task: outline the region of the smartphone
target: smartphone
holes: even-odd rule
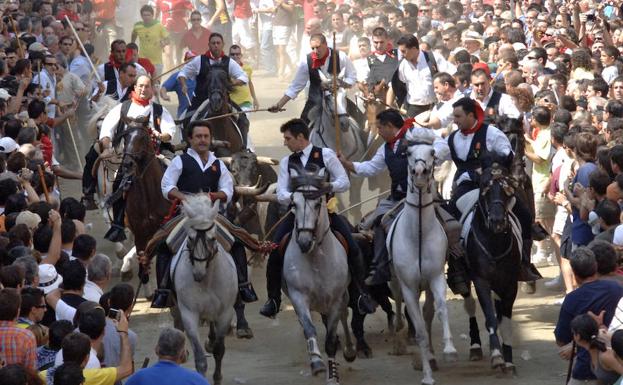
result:
[[[121,311],[120,310],[111,308],[110,310],[109,308],[108,316],[109,318],[114,319],[118,321],[120,320]]]
[[[596,19],[595,15],[593,14],[589,14],[586,17],[588,22],[589,21],[595,21]]]

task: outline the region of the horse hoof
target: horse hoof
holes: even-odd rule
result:
[[[469,360],[472,361],[479,361],[483,359],[483,351],[481,347],[472,347],[474,348],[470,348],[469,356]]]
[[[458,353],[455,351],[456,352],[444,353],[443,357],[445,362],[450,363],[457,362],[458,360]]]
[[[509,378],[511,378],[515,377],[517,373],[516,368],[516,366],[512,363],[507,362],[502,368],[502,373]]]
[[[247,327],[248,328],[241,328],[236,330],[236,337],[240,339],[251,339],[254,337],[253,333],[251,329]]]
[[[532,282],[522,282],[521,285],[521,289],[523,293],[528,294],[534,294],[536,291],[536,282],[534,281],[530,281]]]
[[[421,383],[423,385],[434,385],[435,383],[435,382],[432,378],[428,380],[423,379]]]
[[[372,358],[372,351],[368,344],[364,341],[357,343],[357,352],[358,358],[363,359],[367,359]]]
[[[122,272],[121,274],[121,278],[122,282],[127,282],[131,280],[132,280],[133,276],[133,272],[130,268],[130,270],[126,272]]]
[[[221,385],[222,381],[222,375],[214,375],[213,378],[213,384],[216,385]]]
[[[323,361],[319,359],[318,360],[312,361],[311,364],[311,372],[313,376],[317,376],[318,374],[326,372],[326,367]]]
[[[429,360],[430,368],[431,366],[432,371],[438,371],[439,369],[437,362],[435,358]]]
[[[346,347],[348,348],[344,349],[343,354],[344,359],[348,362],[354,362],[357,357],[358,353],[355,349],[351,347]]]
[[[491,358],[491,368],[494,369],[502,368],[504,365],[505,364],[503,359],[501,355],[497,355],[492,357]]]

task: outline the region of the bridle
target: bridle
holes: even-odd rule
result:
[[[204,257],[200,258],[196,257],[195,252],[197,246],[201,241],[204,245],[209,242],[213,243],[216,242],[216,239],[207,239],[207,233],[215,227],[215,223],[213,223],[206,229],[193,229],[197,234],[194,238],[192,243],[190,242],[187,243],[187,249],[191,263],[194,267],[195,262],[206,262],[208,263],[215,257],[217,248],[213,247],[207,247],[206,245],[206,250],[211,251]]]
[[[152,155],[153,150],[153,155],[143,167],[141,173],[137,176],[140,180],[149,168],[150,164],[156,159],[155,152],[156,154],[156,143],[152,140],[153,130],[148,125],[148,117],[146,122],[139,122],[140,124],[127,125],[127,128],[122,131],[119,135],[119,137],[124,139],[126,143],[123,154],[122,163],[123,164],[125,159],[129,159],[133,164],[135,169],[138,167],[138,163],[147,155]],[[128,141],[125,137],[136,131],[140,131],[144,132],[151,142],[152,150],[144,149],[137,151],[128,151]]]
[[[314,208],[317,212],[316,218],[314,222],[313,228],[302,228],[298,226],[298,222],[299,221],[295,220],[295,230],[297,234],[302,231],[306,231],[312,233],[314,240],[320,245],[323,241],[331,226],[327,226],[327,228],[320,237],[316,237],[316,231],[320,217],[320,209],[322,208],[322,204],[320,203]],[[320,198],[327,192],[322,189],[310,191],[298,189],[293,192],[297,193],[301,193],[304,199],[303,214],[303,221],[304,223],[307,213],[307,208],[310,207],[311,212],[311,206],[308,201],[311,200],[315,200]]]

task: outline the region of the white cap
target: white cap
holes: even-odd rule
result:
[[[623,225],[620,225],[616,227],[613,238],[613,244],[617,246],[623,246]]]
[[[11,153],[19,149],[19,147],[15,140],[9,137],[3,137],[1,138],[0,139],[0,152],[7,154]]]
[[[57,289],[63,281],[62,276],[58,274],[54,266],[50,264],[40,264],[39,267],[39,288],[44,291],[45,294],[47,294],[55,289]]]

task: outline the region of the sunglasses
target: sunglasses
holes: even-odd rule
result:
[[[191,18],[191,21],[201,21],[201,18]]]
[[[47,307],[45,304],[43,305],[37,305],[34,307],[38,308],[43,309]]]

